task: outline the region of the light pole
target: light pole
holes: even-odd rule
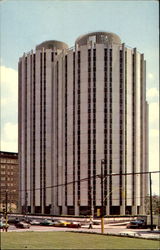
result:
[[[94,215],[93,203],[92,190],[92,184],[90,187],[90,202],[91,210],[90,208],[91,217],[95,216]]]
[[[92,226],[94,213],[93,206],[92,192],[92,187],[90,184],[90,189],[89,193],[90,197],[90,214],[89,225],[89,229],[90,229],[94,228]]]
[[[6,190],[5,204],[6,211],[6,215],[8,211],[8,191]]]
[[[25,213],[27,217],[28,209],[28,193],[26,191],[25,196]]]
[[[8,190],[6,190],[5,204],[5,227],[7,233],[7,231],[8,217]]]
[[[153,217],[152,204],[152,185],[151,172],[149,172],[150,187],[150,216],[151,230],[153,230]]]
[[[104,176],[103,171],[103,166],[105,161],[103,160],[101,160],[101,232],[103,235],[104,231],[104,195],[103,188],[104,190],[103,184],[103,180]]]

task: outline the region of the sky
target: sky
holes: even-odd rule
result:
[[[0,30],[1,39],[0,48],[0,68],[1,90],[1,150],[6,151],[18,152],[18,65],[18,61],[24,52],[28,52],[35,49],[35,46],[46,40],[58,40],[67,43],[70,47],[74,46],[75,40],[81,35],[90,32],[99,31],[103,31],[116,33],[127,46],[132,47],[136,47],[139,52],[144,53],[147,64],[146,80],[147,84],[147,100],[149,104],[149,171],[159,170],[159,76],[159,8],[157,0],[122,1],[80,0],[57,0],[59,1],[51,0],[50,1],[44,0],[0,0],[0,8],[1,23]],[[152,174],[152,181],[153,193],[159,194],[158,174]]]

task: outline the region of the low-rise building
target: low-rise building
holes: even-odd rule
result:
[[[1,212],[5,207],[6,209],[6,203],[7,205],[8,212],[12,212],[17,211],[18,207],[19,195],[19,170],[18,157],[18,153],[0,151],[0,191],[1,189],[0,198],[0,208]]]

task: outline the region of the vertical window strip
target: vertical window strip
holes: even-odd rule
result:
[[[108,118],[108,69],[107,65],[108,61],[108,50],[106,47],[104,50],[104,176],[108,175],[107,174],[107,163],[108,145],[108,133],[107,129],[108,123],[107,116]],[[104,183],[104,197],[107,197],[107,178],[105,178]],[[107,199],[105,199],[105,205],[107,205]]]
[[[42,171],[43,167],[43,162],[42,158],[43,160],[42,151],[43,153],[42,146],[43,135],[42,128],[43,124],[42,119],[43,121],[42,117],[43,105],[42,97],[43,97],[42,91],[43,93],[42,86],[43,69],[42,64],[42,51],[40,54],[40,205],[42,209],[43,202],[42,197],[43,197],[42,192],[43,194],[43,169]]]
[[[33,54],[33,206],[35,210],[35,131],[36,123],[35,125],[36,116],[36,112],[35,108],[36,104],[35,102],[36,100],[35,93],[36,85],[35,87],[36,79],[36,54]]]
[[[33,148],[32,138],[33,124],[33,113],[32,115],[33,109],[32,110],[33,106],[33,80],[32,82],[33,78],[33,71],[32,66],[33,68],[32,59],[32,53],[30,56],[30,129],[31,127],[30,132],[30,148],[31,146],[30,151],[30,176],[31,174],[30,179],[30,190],[33,190],[32,182],[33,174],[33,154],[32,156]],[[32,198],[31,197],[32,196],[31,193],[33,191],[28,191],[30,192],[30,206],[32,205],[31,202]]]
[[[110,49],[109,52],[109,61],[110,69],[109,73],[110,72],[109,76],[110,80],[109,78],[110,88],[110,112],[109,125],[110,123],[109,129],[110,133],[109,131],[110,139],[109,137],[110,143],[109,142],[110,147],[109,152],[110,157],[109,172],[111,175],[112,173],[112,49]],[[110,206],[112,206],[112,176],[110,176],[109,188],[110,198]]]
[[[46,205],[46,52],[44,52],[44,69],[43,74],[44,72],[44,76],[43,80],[44,78],[43,94],[43,130],[44,128],[43,136],[44,134],[43,141],[43,169],[44,167],[43,172],[43,189],[44,187],[43,192],[43,205],[45,209]]]
[[[141,114],[140,118],[141,116],[140,123],[141,129],[140,131],[141,135],[141,139],[140,144],[141,142],[141,146],[140,148],[141,152],[140,156],[141,155],[140,159],[141,163],[140,164],[141,168],[141,172],[145,171],[144,170],[143,160],[144,150],[144,129],[143,125],[144,117],[144,110],[143,112],[144,106],[144,87],[143,78],[144,62],[143,56],[141,53],[140,70],[140,83],[141,99]],[[142,197],[145,195],[143,193],[144,179],[143,173],[142,175],[140,175],[141,182],[140,191],[140,197]],[[141,198],[141,205],[143,205],[143,198]]]
[[[51,61],[54,62],[54,52],[52,50],[51,55]]]
[[[57,99],[56,114],[57,114],[56,121],[57,119],[56,126],[56,135],[57,151],[56,157],[57,167],[57,181],[58,183],[58,178],[59,168],[58,164],[59,148],[59,143],[58,136],[59,132],[58,128],[59,124],[59,115],[58,111],[60,110],[58,110],[59,104],[59,63],[57,60],[56,67],[56,95]],[[56,191],[57,193],[57,206],[58,204],[58,187]]]
[[[96,206],[96,49],[93,49],[93,205]]]
[[[28,178],[27,173],[27,140],[28,142],[27,137],[27,57],[25,57],[25,66],[24,64],[25,68],[25,85],[24,90],[25,88],[25,94],[24,92],[25,96],[25,167],[24,165],[25,169],[25,211],[27,208],[27,176]]]
[[[65,188],[65,204],[67,207],[67,90],[68,92],[67,87],[67,71],[68,67],[67,63],[68,63],[67,59],[68,59],[66,54],[65,59],[65,185],[66,183]]]
[[[123,50],[120,50],[119,57],[119,61],[120,73],[119,78],[120,76],[120,90],[119,97],[120,95],[119,102],[120,114],[119,119],[120,129],[119,138],[120,142],[119,153],[120,157],[119,158],[120,174],[119,179],[120,177],[120,187],[119,191],[120,201],[120,207],[122,204],[122,173],[123,157],[123,109],[124,111],[123,102],[124,99],[123,94],[123,71],[124,65]],[[126,78],[125,79],[126,81]]]
[[[79,50],[78,52],[78,73],[77,71],[78,77],[78,89],[77,87],[78,93],[78,104],[77,102],[78,110],[78,124],[77,131],[78,135],[77,144],[77,149],[78,153],[77,151],[78,161],[78,174],[77,172],[78,176],[78,203],[80,206],[80,154],[81,156],[80,147],[80,128],[81,130],[80,123],[80,110],[81,112],[80,107],[81,106],[80,103],[81,100],[80,95],[80,71],[81,73],[80,66],[81,60],[80,55],[81,57],[80,52]]]
[[[21,123],[22,119],[22,60],[20,60],[18,66],[18,100],[19,104],[18,109],[18,129],[19,135],[18,142],[20,146],[22,143],[22,132],[21,134],[22,128],[22,124],[21,126],[22,122]],[[21,181],[25,178],[24,173],[22,177],[22,170],[20,167],[20,177],[21,175],[20,182],[20,189],[24,190],[22,185],[23,181]],[[19,156],[20,154],[19,160],[19,164],[21,167],[22,163],[22,158],[21,154],[22,155],[20,152]],[[21,205],[23,204],[22,195],[22,193],[20,193],[20,201]],[[21,149],[20,150],[21,152]]]
[[[92,198],[91,177],[91,49],[88,49],[88,207],[90,207],[90,213],[92,213]]]
[[[73,52],[73,203],[75,206],[75,52]]]
[[[133,173],[132,184],[132,204],[134,207],[135,203],[135,199],[134,197],[135,195],[135,177],[134,173],[135,171],[135,125],[136,127],[135,118],[135,89],[136,85],[135,80],[135,54],[133,54],[132,57],[132,82],[133,80],[132,85],[132,113],[133,121],[132,138],[133,145],[132,158],[132,169]]]
[[[125,51],[125,94],[124,92],[125,98],[125,113],[123,113],[123,117],[125,125],[125,134],[123,138],[125,137],[124,142],[125,146],[124,144],[125,152],[125,160],[124,158],[125,164],[124,162],[125,166],[125,174],[127,171],[127,73],[128,75],[127,70],[127,51]],[[126,192],[127,182],[127,176],[125,176],[125,194],[127,194]],[[126,198],[125,199],[125,204],[126,202]],[[128,196],[126,195],[125,195],[125,197]]]

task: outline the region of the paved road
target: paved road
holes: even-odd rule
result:
[[[127,234],[127,233],[131,235],[132,236],[137,236],[141,237],[157,239],[157,238],[160,239],[160,231],[155,230],[152,232],[147,229],[126,229],[126,226],[121,226],[105,225],[104,232],[106,234]],[[87,225],[80,228],[71,228],[61,227],[43,226],[32,226],[28,229],[17,229],[14,225],[10,225],[9,230],[7,231],[11,232],[16,231],[16,232],[33,231],[45,232],[46,231],[50,232],[53,231],[68,231],[85,232],[83,233],[88,232],[101,233],[101,226],[99,225],[95,225],[94,224],[93,229],[89,229]]]

